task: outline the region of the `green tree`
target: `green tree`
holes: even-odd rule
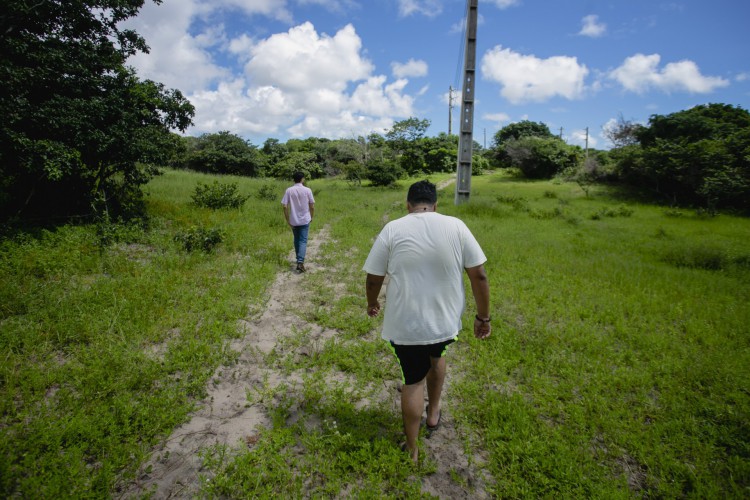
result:
[[[294,151],[289,153],[280,161],[275,164],[268,167],[268,172],[269,176],[287,180],[292,179],[294,173],[298,171],[303,172],[307,179],[312,179],[321,177],[323,173],[322,167],[317,161],[317,157],[313,152]]]
[[[425,138],[420,141],[420,147],[424,150],[425,173],[444,172],[450,172],[455,171],[457,163],[458,141],[458,136],[453,135],[449,135],[443,132],[434,138]]]
[[[708,104],[667,115],[652,115],[647,126],[638,133],[640,148],[629,148],[621,157],[617,167],[620,178],[630,184],[649,189],[673,203],[697,205],[711,209],[726,207],[750,210],[750,113],[742,108],[724,104]]]
[[[265,168],[265,156],[254,146],[238,136],[227,131],[222,131],[212,134],[205,134],[199,137],[195,145],[195,150],[188,156],[187,165],[189,169],[210,173],[240,175],[254,177]]]
[[[556,137],[548,137],[528,136],[518,139],[509,139],[504,147],[509,158],[511,166],[519,168],[526,178],[537,179],[549,178],[568,169],[574,168],[581,162],[581,155],[580,148],[568,145]]]
[[[527,120],[512,123],[504,127],[494,134],[494,145],[496,148],[501,147],[509,140],[513,139],[517,140],[526,137],[538,137],[547,138],[554,137],[546,124],[539,122],[535,122]]]
[[[141,80],[124,65],[129,56],[148,48],[138,33],[118,28],[121,22],[137,14],[144,0],[73,1],[53,0],[7,0],[0,16],[0,73],[4,82],[0,87],[0,183],[0,217],[90,214],[93,209],[137,211],[140,206],[141,186],[157,173],[156,165],[167,163],[176,144],[170,129],[186,130],[195,110],[179,91],[166,89],[159,83]]]
[[[282,159],[288,153],[288,149],[285,144],[281,143],[278,139],[273,138],[269,138],[263,143],[262,151],[266,156],[267,160],[270,165],[274,165]]]
[[[494,134],[493,141],[494,161],[500,166],[511,166],[514,160],[509,156],[509,152],[507,148],[508,144],[518,144],[513,141],[517,141],[527,137],[537,137],[546,139],[555,137],[550,131],[547,125],[540,122],[535,122],[527,120],[512,123],[504,127]]]
[[[404,173],[400,166],[394,161],[390,159],[385,159],[371,158],[366,165],[366,178],[371,182],[373,186],[389,186],[394,184],[402,177]]]
[[[410,118],[396,122],[390,130],[386,132],[385,136],[386,142],[393,158],[397,161],[401,169],[410,175],[415,175],[424,171],[425,165],[424,150],[420,147],[420,143],[430,125],[430,120],[420,120],[414,117]]]

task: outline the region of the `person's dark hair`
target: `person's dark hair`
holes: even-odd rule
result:
[[[297,183],[301,182],[304,177],[304,173],[298,171],[293,174],[293,179],[295,183]]]
[[[407,200],[411,205],[424,204],[435,204],[437,201],[437,192],[435,184],[430,183],[427,179],[422,181],[419,181],[411,185],[408,191]]]

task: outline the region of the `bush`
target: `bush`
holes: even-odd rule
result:
[[[223,241],[224,236],[220,229],[214,228],[192,227],[185,231],[177,233],[174,237],[174,241],[182,245],[183,249],[188,252],[192,252],[196,250],[200,250],[207,253],[213,251],[216,246]]]
[[[199,183],[192,197],[193,202],[196,206],[213,209],[240,208],[250,196],[242,196],[238,191],[238,183],[222,184],[215,180],[212,185]]]
[[[264,184],[259,190],[257,194],[257,198],[263,200],[270,201],[274,201],[277,199],[278,195],[277,191],[274,185],[270,184]]]
[[[395,163],[388,160],[370,160],[367,165],[367,172],[366,170],[367,179],[370,180],[373,186],[389,186],[394,184],[400,179],[403,174],[402,169]]]
[[[510,160],[511,165],[520,169],[525,177],[532,179],[548,179],[565,170],[576,166],[579,162],[580,148],[569,146],[557,138],[525,137],[519,139],[510,139],[505,146],[505,152]]]

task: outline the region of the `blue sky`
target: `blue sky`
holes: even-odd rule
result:
[[[461,87],[463,26],[466,10],[466,0],[164,0],[160,6],[149,3],[127,24],[146,38],[152,52],[128,60],[141,76],[181,90],[196,107],[195,125],[187,132],[191,135],[227,130],[260,145],[268,138],[287,139],[308,137],[347,138],[387,130],[395,122],[412,116],[430,120],[429,136],[448,131],[448,89]],[[714,101],[750,109],[750,1],[738,0],[479,0],[474,138],[489,147],[495,132],[508,124],[526,119],[545,123],[569,143],[583,145],[587,126],[590,147],[610,148],[601,131],[619,117],[645,124],[651,114],[667,114]],[[453,132],[457,131],[460,107],[453,109]]]

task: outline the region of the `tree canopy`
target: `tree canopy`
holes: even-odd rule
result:
[[[641,128],[638,133],[640,147],[627,149],[619,166],[619,172],[622,179],[632,185],[649,188],[673,203],[692,204],[709,208],[731,207],[745,210],[750,209],[750,113],[742,108],[724,104],[707,104],[667,115],[651,115],[648,127]]]
[[[7,0],[0,18],[0,116],[0,217],[91,214],[93,210],[134,210],[140,201],[140,187],[154,175],[156,164],[165,164],[175,144],[171,129],[185,130],[191,123],[194,109],[178,90],[166,89],[161,83],[140,80],[125,64],[129,55],[148,50],[144,39],[132,30],[120,29],[118,23],[137,14],[144,0],[41,0],[37,1]]]

